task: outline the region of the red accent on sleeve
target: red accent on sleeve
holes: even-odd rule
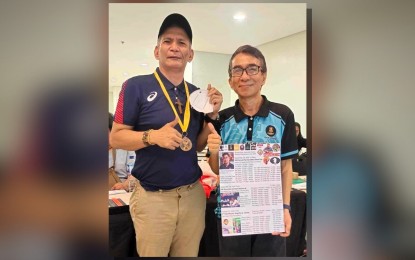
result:
[[[121,89],[118,101],[115,113],[115,117],[114,120],[116,123],[123,124],[124,120],[123,116],[124,98],[125,89],[127,85],[128,80],[124,82]]]

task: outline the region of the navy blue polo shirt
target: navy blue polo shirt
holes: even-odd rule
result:
[[[221,111],[219,123],[215,123],[215,127],[222,139],[222,144],[234,144],[251,142],[264,143],[281,143],[281,160],[290,159],[298,155],[297,141],[295,129],[294,113],[285,105],[268,101],[266,96],[262,95],[264,102],[255,116],[247,116],[241,109],[239,105],[239,100],[236,101],[234,106]],[[215,211],[219,219],[221,215],[220,208],[220,189],[218,188],[217,198],[218,206]]]
[[[132,171],[132,175],[140,181],[141,186],[147,190],[153,191],[161,189],[172,189],[184,185],[193,183],[199,179],[202,173],[198,165],[196,149],[197,137],[203,126],[204,119],[203,114],[191,108],[190,117],[190,123],[187,132],[187,136],[192,142],[192,147],[190,151],[184,151],[179,148],[173,151],[154,145],[143,148],[136,151],[136,158],[135,165]],[[160,86],[154,75],[155,74],[137,76],[129,79],[123,84],[120,94],[116,110],[114,121],[117,123],[132,126],[134,131],[145,131],[151,129],[159,129],[169,122],[174,121],[175,115]],[[176,93],[173,84],[157,69],[157,71],[173,103],[175,102]],[[179,115],[183,123],[184,112],[186,100],[184,81],[177,86],[177,95],[183,105],[183,114]],[[187,83],[190,94],[199,88],[191,84]],[[178,123],[175,128],[182,134],[182,131]]]

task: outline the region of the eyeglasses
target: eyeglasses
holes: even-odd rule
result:
[[[249,65],[248,67],[244,68],[239,67],[235,67],[231,69],[231,76],[234,77],[240,77],[242,76],[244,71],[246,71],[247,75],[252,76],[258,74],[260,70],[261,66],[255,65]]]

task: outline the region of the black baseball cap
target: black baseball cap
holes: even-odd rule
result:
[[[186,18],[182,15],[177,13],[173,13],[173,14],[168,15],[164,20],[161,26],[158,35],[158,39],[168,28],[173,27],[178,27],[184,30],[186,33],[191,43],[192,41],[192,31],[189,23]]]

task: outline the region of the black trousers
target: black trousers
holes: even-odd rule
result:
[[[222,257],[248,257],[252,256],[257,257],[282,257],[286,256],[286,238],[279,236],[274,236],[270,234],[248,235],[239,236],[223,237],[222,235],[221,220],[217,218],[217,225],[219,245],[219,255]]]

